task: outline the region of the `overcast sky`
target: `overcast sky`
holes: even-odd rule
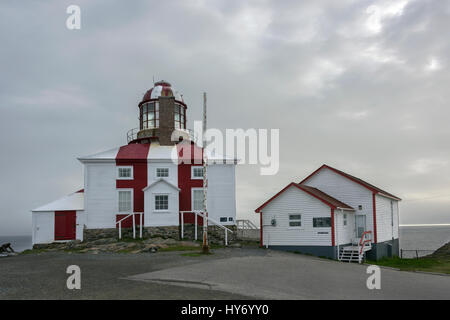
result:
[[[76,157],[126,144],[126,132],[138,125],[138,103],[155,78],[167,80],[182,93],[188,106],[189,125],[201,116],[202,91],[208,92],[210,128],[280,128],[280,172],[274,176],[260,176],[258,166],[240,166],[236,172],[238,218],[256,219],[254,209],[291,181],[298,181],[324,163],[353,174],[401,197],[401,223],[450,223],[450,162],[449,57],[450,1],[405,1],[316,1],[109,1],[2,1],[0,5],[0,107],[1,185],[0,235],[31,234],[31,210],[79,189],[83,184],[83,169]],[[81,6],[81,30],[68,30],[66,9],[71,3]]]

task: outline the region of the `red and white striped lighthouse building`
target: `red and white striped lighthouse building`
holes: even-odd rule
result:
[[[78,158],[84,167],[84,188],[61,199],[32,210],[33,243],[48,243],[60,240],[83,240],[83,230],[88,229],[99,229],[116,228],[118,221],[122,220],[122,227],[131,226],[134,217],[136,226],[142,222],[143,227],[166,226],[178,226],[180,222],[180,212],[203,211],[203,149],[197,145],[192,132],[186,128],[187,106],[182,97],[168,82],[160,81],[148,90],[139,104],[139,128],[130,130],[127,135],[128,144],[99,153]],[[235,187],[235,159],[222,156],[212,156],[208,155],[208,194],[207,205],[209,217],[223,225],[234,225],[236,212]]]

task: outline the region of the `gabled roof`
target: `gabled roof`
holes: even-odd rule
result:
[[[149,185],[142,190],[142,191],[146,192],[145,191],[153,187],[157,184],[162,183],[164,183],[168,185],[178,191],[182,190],[176,186],[165,179],[161,178],[159,178],[154,182]]]
[[[32,212],[53,211],[64,211],[68,210],[73,211],[73,210],[78,211],[84,210],[84,191],[80,190],[71,194],[52,202],[34,209],[33,208]]]
[[[319,200],[327,205],[331,208],[336,209],[342,209],[348,211],[355,211],[355,209],[348,205],[338,200],[318,189],[308,186],[302,185],[292,182],[284,188],[279,192],[255,210],[256,213],[261,212],[262,209],[289,188],[291,187],[295,187],[305,192]]]
[[[303,184],[310,178],[323,169],[326,168],[352,181],[359,184],[375,193],[397,200],[401,200],[402,199],[377,187],[361,179],[356,177],[337,169],[332,167],[325,164],[319,168],[300,182],[301,185],[305,185]]]

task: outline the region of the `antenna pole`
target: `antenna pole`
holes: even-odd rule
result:
[[[202,250],[205,254],[209,253],[208,236],[207,234],[208,230],[208,222],[207,199],[207,189],[208,185],[207,172],[207,163],[206,144],[206,140],[205,135],[207,127],[207,96],[205,91],[203,94],[203,115],[202,138],[203,170],[203,209],[204,213],[203,224],[203,243]]]

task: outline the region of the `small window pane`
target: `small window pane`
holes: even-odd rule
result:
[[[325,217],[322,217],[318,218],[313,218],[313,227],[331,227],[331,218]]]
[[[156,195],[155,198],[155,210],[168,210],[168,195]]]
[[[203,176],[203,167],[194,167],[193,170],[193,177],[198,178],[202,178]]]
[[[157,172],[156,173],[157,177],[168,177],[169,175],[169,169],[167,168],[157,168]]]
[[[131,207],[131,191],[119,191],[118,196],[119,194],[119,212],[131,212],[132,208]]]
[[[227,222],[227,217],[220,217],[220,222]]]
[[[131,168],[118,168],[118,174],[119,178],[130,178],[131,176]]]
[[[293,214],[289,215],[289,226],[292,227],[300,227],[301,225],[301,215],[299,214]]]
[[[203,211],[204,207],[203,206],[203,190],[199,189],[195,190],[193,190],[193,199],[192,210],[199,211]]]

